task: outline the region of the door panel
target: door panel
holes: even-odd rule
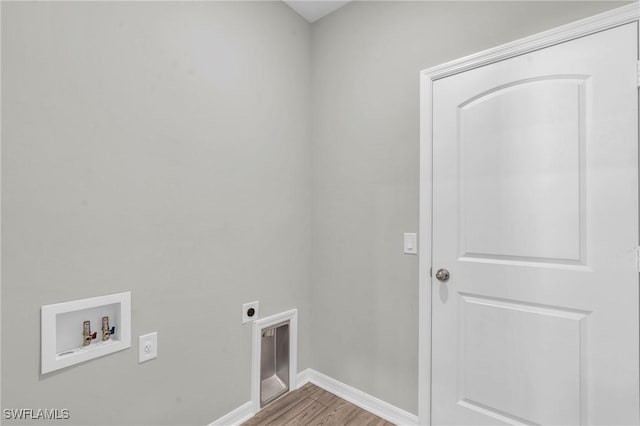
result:
[[[522,302],[467,294],[461,294],[458,301],[460,312],[460,326],[459,371],[458,398],[465,403],[467,408],[491,409],[503,415],[526,423],[525,419],[538,424],[554,424],[574,425],[580,423],[580,362],[581,350],[580,346],[582,321],[589,313],[572,311],[561,308],[528,304]]]
[[[579,424],[627,425],[640,424],[638,273],[636,255],[638,240],[638,121],[636,73],[637,47],[637,24],[633,23],[433,81],[433,103],[433,270],[448,268],[451,278],[445,283],[432,279],[432,424],[469,425],[516,424],[574,425]]]
[[[584,78],[546,78],[541,80],[525,80],[484,94],[462,104],[458,110],[460,170],[461,255],[480,258],[490,258],[579,262],[581,258],[580,160],[584,139]]]

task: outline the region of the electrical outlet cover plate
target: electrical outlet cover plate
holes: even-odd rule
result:
[[[139,363],[141,363],[156,358],[158,353],[157,344],[157,332],[155,332],[139,336]]]
[[[253,302],[245,303],[242,307],[242,324],[244,324],[258,319],[259,315],[259,304],[258,300]],[[250,309],[253,309],[253,315],[250,316],[249,313]]]

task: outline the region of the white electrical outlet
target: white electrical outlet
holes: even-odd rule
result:
[[[157,332],[154,332],[140,336],[139,337],[139,363],[145,362],[150,360],[156,358],[158,353],[157,342]]]
[[[242,307],[242,324],[256,320],[258,318],[259,308],[259,304],[258,300],[253,302],[245,303]]]

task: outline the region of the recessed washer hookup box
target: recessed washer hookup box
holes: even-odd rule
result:
[[[41,306],[41,373],[43,374],[122,350],[131,347],[131,292],[120,293]]]

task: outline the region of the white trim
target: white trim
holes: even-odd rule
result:
[[[290,389],[298,389],[308,383],[312,383],[317,386],[365,410],[397,425],[402,426],[411,426],[418,425],[418,417],[408,412],[323,374],[315,370],[309,368],[297,374],[296,380],[297,386],[291,386]],[[254,409],[255,406],[253,401],[249,401],[208,425],[209,426],[236,426],[246,421],[259,411]]]
[[[308,368],[303,371],[297,374],[297,389],[299,389],[308,383],[311,382],[311,376],[313,375],[310,373],[316,371],[309,368]]]
[[[255,413],[253,409],[253,401],[249,401],[244,404],[223,416],[208,425],[209,426],[234,426],[239,425],[252,417]]]
[[[420,178],[419,225],[420,229],[419,242],[421,249],[419,255],[419,341],[418,408],[420,424],[431,425],[431,287],[432,247],[432,85],[435,80],[524,54],[628,23],[637,22],[640,18],[639,2],[631,4],[615,9],[547,31],[421,71],[420,108]]]
[[[53,371],[126,349],[131,347],[131,292],[119,293],[41,306],[41,375]],[[117,326],[115,336],[107,341],[98,340],[90,345],[68,348],[62,353],[57,353],[58,333],[78,333],[78,344],[81,344],[81,330],[82,320],[93,318],[92,329],[100,334],[100,317],[105,314],[104,308],[110,305],[118,305],[116,317],[111,319],[111,325]],[[73,314],[80,311],[89,316],[79,318],[77,329],[70,329],[60,326],[58,315]]]
[[[289,321],[289,387],[290,390],[297,388],[297,308],[291,310],[260,319],[253,322],[253,339],[251,389],[251,397],[254,412],[260,411],[260,365],[261,343],[262,330],[271,326],[287,321]]]
[[[310,382],[323,389],[365,410],[397,425],[409,425],[413,426],[418,424],[418,417],[410,413],[384,401],[312,369],[307,369],[299,374],[299,382]]]
[[[521,39],[492,48],[424,70],[420,73],[430,76],[431,81],[500,61],[581,37],[617,26],[636,21],[640,18],[639,2],[627,5],[568,24]]]

